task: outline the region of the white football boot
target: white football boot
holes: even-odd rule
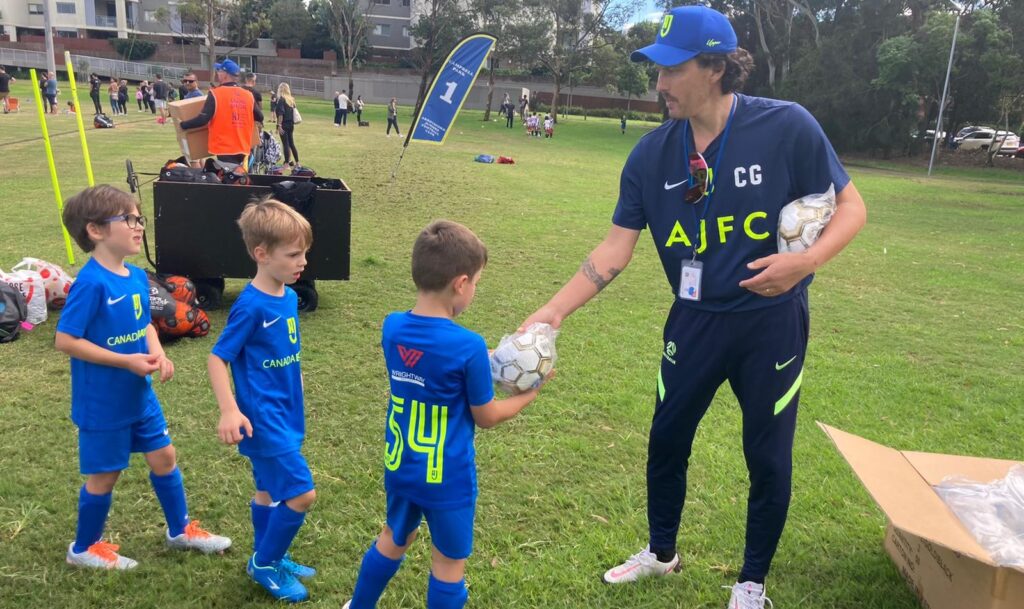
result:
[[[182,534],[171,537],[169,532],[165,532],[167,546],[174,549],[196,550],[206,554],[217,553],[222,553],[230,547],[232,542],[229,538],[213,534],[200,527],[198,520],[188,522]]]
[[[651,547],[647,546],[638,553],[633,555],[622,564],[610,569],[603,575],[603,579],[606,583],[615,584],[631,582],[641,578],[655,576],[663,576],[681,570],[679,557],[677,553],[669,562],[660,562],[655,554],[649,551]]]
[[[81,553],[74,553],[74,542],[70,543],[66,556],[66,560],[68,564],[79,567],[119,570],[127,570],[135,568],[139,564],[135,560],[122,556],[117,553],[119,546],[108,542],[98,541]]]
[[[748,581],[748,582],[737,583],[731,586],[731,597],[726,609],[764,609],[766,605],[771,609],[774,609],[773,603],[765,594],[765,588],[763,585]],[[730,589],[730,586],[722,586],[726,589]]]

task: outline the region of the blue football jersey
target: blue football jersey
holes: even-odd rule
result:
[[[235,390],[235,398],[240,410],[249,420],[253,428],[253,437],[243,437],[238,449],[243,455],[271,457],[300,449],[304,438],[304,403],[300,364],[301,348],[296,293],[288,286],[280,297],[267,294],[248,284],[231,307],[226,325],[211,353],[230,364]]]
[[[649,228],[674,295],[678,295],[682,262],[692,259],[694,250],[703,264],[702,295],[701,301],[680,300],[681,305],[714,312],[754,310],[804,294],[813,276],[809,276],[785,295],[767,299],[738,286],[739,282],[761,272],[746,268],[748,262],[777,253],[778,214],[787,203],[809,194],[826,192],[832,184],[837,194],[851,181],[826,136],[814,118],[799,104],[737,94],[737,104],[721,159],[722,133],[701,153],[710,167],[718,166],[704,220],[705,201],[693,205],[684,201],[690,171],[685,152],[695,152],[692,130],[681,120],[668,121],[642,137],[631,153],[621,174],[619,199],[612,219],[616,225],[637,230]]]
[[[389,493],[396,493],[426,508],[455,509],[473,505],[477,494],[474,439],[475,426],[470,407],[489,404],[494,396],[487,346],[482,337],[446,318],[426,317],[407,312],[389,314],[383,323],[382,346],[390,381],[391,394],[385,429],[385,487]]]
[[[71,288],[57,325],[58,331],[121,354],[149,353],[146,336],[150,321],[149,285],[145,272],[137,267],[127,264],[128,276],[121,276],[106,269],[91,257],[79,273]],[[96,364],[71,357],[71,381],[72,421],[84,430],[108,430],[127,426],[142,418],[157,400],[149,399],[152,390],[149,376],[141,377],[125,369]]]

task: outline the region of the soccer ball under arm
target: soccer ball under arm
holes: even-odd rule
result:
[[[779,252],[804,252],[816,241],[836,210],[836,203],[834,185],[830,184],[826,192],[807,195],[789,203],[780,211],[777,235]]]

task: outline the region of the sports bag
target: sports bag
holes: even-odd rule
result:
[[[108,116],[102,113],[94,115],[94,128],[100,129],[103,128],[112,128],[115,126],[113,120]]]
[[[24,297],[27,305],[27,322],[32,325],[37,325],[46,321],[47,317],[47,308],[45,290],[42,277],[39,272],[28,270],[20,270],[7,273],[0,270],[0,280],[20,291]]]
[[[15,341],[19,336],[22,324],[27,318],[27,304],[21,292],[8,284],[0,282],[0,343]]]
[[[168,161],[163,167],[160,172],[159,181],[218,184],[222,183],[220,177],[215,173],[206,168],[192,168],[184,157],[180,157],[177,159]]]

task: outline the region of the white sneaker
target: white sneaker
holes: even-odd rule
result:
[[[81,553],[74,553],[74,541],[69,546],[66,556],[67,563],[74,566],[92,568],[119,570],[127,570],[135,568],[139,564],[135,560],[122,556],[116,553],[120,546],[100,541],[95,543]]]
[[[603,575],[603,579],[606,583],[615,584],[631,582],[644,577],[655,576],[661,576],[680,571],[680,560],[677,553],[670,562],[660,562],[655,554],[649,551],[651,547],[647,546],[638,553],[633,555],[622,564],[609,570]]]
[[[735,584],[731,587],[731,597],[726,609],[764,609],[766,602],[770,609],[774,607],[772,601],[765,596],[765,589],[764,585],[749,581]],[[730,586],[722,586],[727,590]]]
[[[201,528],[198,520],[193,520],[186,525],[184,532],[174,537],[169,536],[169,532],[165,532],[167,546],[174,549],[193,549],[207,554],[216,553],[222,553],[230,547],[232,542],[229,538],[213,534]]]

